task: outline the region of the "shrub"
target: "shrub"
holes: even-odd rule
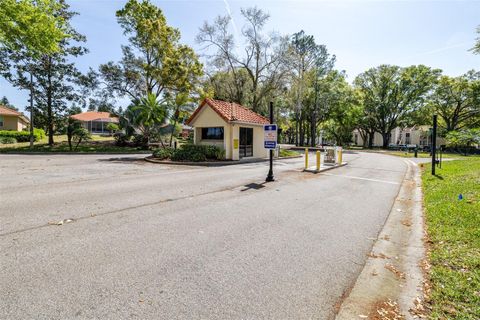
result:
[[[0,137],[6,138],[4,137],[14,138],[16,141],[21,142],[26,142],[30,141],[30,132],[28,131],[21,131],[5,130],[1,130],[0,133]],[[43,129],[34,129],[34,140],[37,141],[41,140],[41,139],[45,138],[45,133]]]
[[[34,141],[38,141],[44,139],[46,136],[46,134],[44,130],[43,129],[35,128],[34,129],[34,135],[36,140]]]
[[[135,134],[133,140],[133,142],[134,146],[144,148],[144,149],[148,148],[148,139],[145,135],[141,134]]]
[[[115,123],[108,123],[106,127],[107,130],[110,131],[111,134],[113,134],[119,130],[119,126]]]
[[[0,137],[0,144],[12,144],[17,143],[17,140],[15,138],[11,137]]]
[[[88,141],[92,139],[92,137],[89,131],[86,129],[82,127],[78,128],[77,128],[73,131],[72,138],[72,139],[76,144],[74,149],[76,150],[81,142],[84,141],[82,142]]]
[[[175,150],[171,148],[167,147],[165,148],[161,148],[157,149],[153,152],[153,156],[161,160],[167,159],[171,158]]]
[[[127,145],[130,139],[130,137],[125,134],[121,132],[118,132],[113,135],[115,140],[115,144],[122,147]]]
[[[202,145],[184,144],[178,149],[173,152],[171,159],[175,161],[190,161],[199,162],[209,160],[222,160],[225,158],[225,154],[224,150],[216,146],[206,145]]]

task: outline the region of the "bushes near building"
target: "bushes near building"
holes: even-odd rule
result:
[[[154,151],[153,156],[156,158],[163,160],[170,159],[173,161],[185,161],[200,162],[210,160],[225,160],[225,152],[223,149],[216,146],[207,145],[203,145],[183,144],[179,149],[165,148],[158,149]]]
[[[16,142],[26,142],[30,141],[30,132],[26,131],[1,130],[0,131],[0,138],[12,138],[16,140]],[[34,141],[39,141],[45,138],[45,133],[43,129],[34,129]]]

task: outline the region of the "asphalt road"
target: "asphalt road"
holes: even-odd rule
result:
[[[359,274],[374,240],[384,224],[407,167],[403,159],[380,154],[356,153],[343,156],[350,165],[320,174],[302,173],[303,158],[275,162],[275,183],[262,184],[267,173],[267,162],[214,168],[158,165],[139,160],[141,156],[55,155],[0,155],[0,319],[331,319],[334,315],[335,307]],[[64,219],[73,220],[62,225],[54,225]]]

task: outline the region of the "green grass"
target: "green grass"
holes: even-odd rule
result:
[[[0,153],[16,152],[51,152],[93,153],[101,152],[108,153],[135,153],[148,152],[150,151],[140,150],[134,147],[121,147],[115,145],[113,137],[105,137],[93,135],[91,141],[81,143],[76,150],[70,151],[67,141],[67,135],[58,135],[54,137],[55,144],[52,146],[48,146],[48,138],[43,139],[40,141],[35,143],[32,150],[29,146],[29,142],[13,144],[0,145]]]
[[[386,150],[380,149],[363,149],[366,150],[380,153],[387,154],[397,156],[405,158],[414,158],[414,151],[409,151],[411,152],[405,151]],[[443,153],[441,158],[448,158],[450,159],[455,158],[460,158],[464,157],[464,156],[458,153]],[[418,159],[419,158],[431,158],[431,157],[430,153],[426,152],[420,152],[420,150],[417,154]]]
[[[280,157],[288,157],[302,155],[298,152],[293,150],[285,149],[280,149],[279,154]]]
[[[424,199],[426,214],[427,229],[431,243],[431,252],[430,256],[431,264],[430,277],[432,289],[431,294],[432,311],[430,319],[480,319],[480,157],[462,157],[463,160],[444,162],[441,169],[437,170],[438,177],[430,176],[430,166],[426,164],[423,174]],[[458,200],[459,193],[463,195],[464,200]]]

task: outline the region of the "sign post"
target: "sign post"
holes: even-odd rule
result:
[[[436,174],[435,170],[436,162],[436,142],[437,122],[437,116],[435,113],[433,116],[433,120],[432,139],[432,144],[431,149],[432,153],[431,170],[431,174],[434,175]]]
[[[269,107],[270,115],[270,125],[264,125],[264,148],[269,150],[269,171],[266,180],[268,182],[274,181],[273,170],[273,153],[276,148],[277,144],[277,125],[272,123],[274,122],[273,115],[273,102],[270,102],[270,109]]]

